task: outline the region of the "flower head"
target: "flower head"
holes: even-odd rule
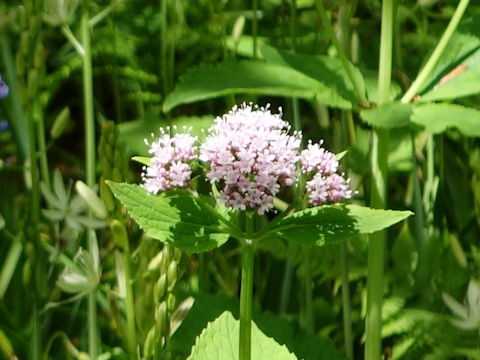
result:
[[[189,129],[185,129],[186,133],[177,133],[173,137],[162,128],[160,128],[160,137],[156,139],[150,144],[145,139],[145,143],[150,146],[149,153],[153,155],[150,165],[143,168],[142,179],[144,182],[143,186],[146,190],[155,194],[161,191],[165,191],[174,187],[184,187],[188,185],[191,177],[192,172],[189,163],[195,159],[195,153],[197,137],[192,136],[188,133]],[[167,131],[171,129],[167,128]]]
[[[336,174],[339,164],[334,154],[321,147],[323,140],[313,145],[310,140],[307,148],[301,152],[300,161],[303,173],[312,178],[306,184],[309,201],[313,206],[321,205],[328,202],[338,202],[344,199],[352,198],[353,193],[349,186],[350,180],[343,177],[344,174],[340,175]]]
[[[273,200],[279,191],[281,185],[289,186],[295,183],[298,175],[296,171],[296,163],[299,159],[298,152],[301,140],[301,134],[296,132],[292,135],[287,134],[290,129],[289,123],[282,120],[282,114],[272,114],[267,104],[266,108],[244,104],[240,108],[236,106],[227,114],[222,117],[217,117],[209,132],[206,142],[200,147],[200,159],[211,164],[207,176],[211,183],[219,183],[221,187],[220,196],[226,205],[237,210],[254,209],[261,215],[273,207]]]
[[[350,179],[346,179],[342,176],[335,174],[328,175],[326,176],[319,172],[306,184],[309,201],[312,205],[318,206],[328,202],[338,202],[344,199],[350,199],[353,193],[349,186]]]

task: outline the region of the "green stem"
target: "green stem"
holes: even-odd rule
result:
[[[136,338],[135,315],[135,311],[133,293],[131,275],[131,257],[130,248],[127,240],[123,251],[124,259],[125,282],[126,288],[126,304],[127,326],[127,337],[129,354],[131,359],[134,359],[136,356],[136,350],[137,344]]]
[[[342,47],[337,38],[335,32],[321,0],[316,0],[316,7],[319,14],[333,44],[336,50],[340,60],[351,83],[352,83],[356,97],[362,106],[368,106],[368,101],[365,92],[361,90],[362,88],[357,79],[354,75],[352,65],[348,59],[347,56],[343,50]]]
[[[47,149],[45,139],[45,131],[44,118],[42,113],[38,112],[38,120],[37,133],[39,153],[40,168],[42,180],[44,181],[48,189],[51,189],[51,185],[50,176],[47,157]]]
[[[253,281],[254,261],[254,248],[252,240],[253,228],[253,213],[246,213],[246,231],[247,239],[245,239],[242,245],[242,271],[240,297],[240,323],[239,346],[239,360],[251,360],[251,332],[252,310]]]
[[[21,95],[18,88],[16,73],[13,59],[8,40],[5,34],[0,37],[0,54],[2,61],[5,66],[5,78],[10,88],[10,93],[7,100],[11,102],[13,111],[12,122],[19,153],[22,160],[26,159],[31,155],[30,148],[31,146],[29,140],[29,125],[26,121],[21,103]]]
[[[69,25],[64,25],[61,27],[61,31],[70,42],[80,56],[82,57],[86,54],[82,45],[77,39],[68,26]]]
[[[84,52],[83,61],[84,112],[86,147],[86,184],[92,188],[95,184],[95,127],[93,101],[93,89],[92,66],[89,22],[88,0],[84,0],[82,8],[81,25],[81,33]],[[88,294],[88,323],[89,355],[92,360],[97,359],[98,351],[98,341],[96,297],[96,288]],[[88,236],[91,237],[91,231],[88,231]],[[88,240],[88,245],[92,242]]]
[[[313,299],[313,284],[311,270],[311,264],[310,253],[308,249],[304,249],[305,258],[304,267],[304,280],[305,302],[305,310],[303,316],[303,325],[309,334],[314,334],[314,322]]]
[[[253,13],[252,26],[253,46],[253,59],[257,58],[258,38],[257,40],[258,24],[257,18],[258,4],[258,0],[252,0],[252,9]]]
[[[167,34],[168,28],[167,23],[168,19],[167,15],[168,5],[168,0],[161,0],[161,20],[162,18],[161,27],[161,75],[162,79],[163,91],[164,95],[166,95],[168,91],[168,82],[167,75],[168,71],[167,66]]]
[[[351,304],[349,284],[349,271],[347,251],[347,244],[345,241],[340,244],[341,262],[342,292],[343,311],[343,315],[345,346],[346,354],[348,359],[353,360],[353,336],[352,332],[351,311]]]
[[[383,281],[386,232],[382,231],[371,235],[369,246],[368,257],[367,306],[365,360],[376,360],[380,359],[381,342]],[[389,142],[389,130],[379,129],[372,134],[372,172],[371,207],[384,209],[387,202],[387,182]],[[382,6],[382,18],[380,52],[378,88],[378,104],[388,103],[391,80],[392,54],[392,45],[394,14],[394,0],[384,0]]]
[[[16,268],[22,252],[23,246],[19,236],[12,238],[13,241],[10,247],[6,256],[0,272],[0,300],[3,300],[7,289],[10,283]]]
[[[429,59],[416,78],[401,100],[402,103],[409,103],[413,98],[421,89],[424,85],[427,79],[431,74],[441,57],[460,21],[469,3],[469,0],[460,0],[454,14],[441,38]]]
[[[34,255],[32,260],[32,279],[34,279],[33,290],[32,328],[31,345],[32,359],[36,360],[39,359],[42,350],[41,347],[41,337],[39,311],[39,298],[37,278],[37,274],[40,274],[39,263],[39,239],[38,228],[40,208],[39,177],[39,172],[37,164],[36,147],[36,127],[31,113],[28,120],[29,129],[30,149],[30,164],[31,186],[31,200],[32,212],[31,216],[32,236],[32,241],[34,249]]]

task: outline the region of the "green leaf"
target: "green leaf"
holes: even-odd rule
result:
[[[299,328],[295,322],[288,321],[286,318],[267,312],[260,313],[257,309],[253,309],[253,318],[256,324],[261,331],[271,337],[279,344],[285,344],[290,351],[294,353],[300,358],[304,360],[345,360],[345,358],[335,347],[333,343],[330,339],[308,334],[305,330]],[[183,319],[179,328],[175,331],[170,340],[170,344],[173,350],[182,354],[193,346],[196,338],[209,322],[213,321],[225,311],[231,312],[235,318],[238,316],[239,301],[237,297],[229,297],[222,293],[218,293],[214,295],[205,293],[196,293],[193,305],[189,311],[187,317]]]
[[[167,112],[178,105],[200,101],[238,93],[299,98],[317,100],[329,106],[347,109],[351,108],[350,99],[339,93],[336,88],[344,89],[344,83],[323,83],[318,80],[287,65],[271,63],[260,60],[228,61],[217,64],[203,64],[190,70],[181,77],[175,89],[166,99],[162,108]]]
[[[377,128],[385,128],[390,129],[405,126],[409,124],[409,120],[412,113],[412,105],[408,104],[404,104],[396,102],[383,104],[373,109],[364,110],[360,111],[360,115],[365,122],[370,125]]]
[[[338,204],[334,205],[325,205],[307,209],[288,216],[277,222],[274,228],[268,231],[282,238],[288,239],[301,244],[321,246],[342,241],[360,234],[372,233],[386,228],[405,219],[413,213],[409,211],[398,211],[374,209],[355,205],[345,205]]]
[[[456,128],[466,136],[476,137],[480,136],[480,111],[475,109],[453,104],[425,104],[414,107],[412,118],[411,121],[425,129],[425,131],[436,134],[444,132],[450,128]]]
[[[151,159],[150,157],[138,156],[134,156],[133,158],[132,156],[132,161],[135,161],[141,164],[145,165],[149,167],[151,166]]]
[[[210,199],[202,196],[195,197],[185,192],[178,192],[156,195],[151,194],[138,185],[131,184],[107,182],[113,193],[127,210],[129,214],[145,232],[149,236],[160,241],[169,243],[189,253],[197,253],[209,250],[220,246],[228,240],[229,236],[221,225],[218,218],[213,211],[214,204],[209,204]]]
[[[234,360],[238,359],[239,336],[239,321],[234,319],[231,313],[224,312],[200,334],[187,360]],[[251,345],[252,359],[296,360],[297,359],[285,346],[281,346],[272,339],[263,334],[252,321],[252,340]]]
[[[426,93],[422,95],[419,101],[424,102],[457,98],[476,94],[480,93],[480,82],[478,81],[480,74],[480,40],[474,36],[463,34],[456,34],[451,40],[447,48],[447,52],[442,56],[442,60],[436,68],[433,74],[432,81],[428,84]]]
[[[347,100],[352,103],[358,102],[353,87],[345,70],[340,60],[336,58],[325,56],[316,56],[297,53],[278,49],[263,43],[260,48],[263,57],[268,61],[289,67],[319,82],[329,88],[331,92],[337,92],[342,98]],[[360,86],[360,90],[365,94],[365,82],[362,74],[359,69],[350,63],[353,73],[353,75]]]

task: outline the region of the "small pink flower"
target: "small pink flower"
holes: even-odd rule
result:
[[[334,154],[321,147],[323,140],[315,144],[309,141],[307,148],[301,152],[300,161],[303,173],[309,177],[314,176],[306,184],[309,201],[312,205],[318,206],[330,202],[338,202],[352,197],[353,193],[349,186],[350,180],[346,180],[342,175],[337,175],[339,164]]]
[[[319,172],[306,184],[309,201],[311,204],[316,206],[324,204],[328,202],[338,202],[342,200],[351,198],[353,194],[349,187],[350,179],[345,179],[344,177],[337,174],[326,175],[326,176]]]
[[[200,148],[200,159],[211,165],[206,177],[213,183],[221,184],[220,197],[225,205],[236,210],[255,209],[259,214],[263,214],[273,207],[273,199],[278,194],[281,185],[289,186],[294,184],[297,179],[296,163],[299,159],[298,152],[301,140],[301,133],[287,134],[290,129],[289,124],[281,119],[282,114],[271,114],[268,104],[265,108],[244,104],[240,108],[236,106],[227,114],[222,117],[217,117],[214,124],[209,130],[209,134],[205,142]]]
[[[191,169],[188,163],[194,160],[196,156],[195,154],[197,137],[192,136],[188,133],[178,133],[173,137],[160,127],[160,137],[155,140],[150,144],[145,139],[145,143],[150,146],[149,153],[153,155],[151,159],[151,165],[143,168],[142,179],[144,183],[143,186],[146,190],[155,194],[162,191],[165,191],[174,187],[183,187],[188,186],[191,176]],[[191,129],[185,129],[187,132]]]
[[[323,141],[322,139],[319,143],[313,144],[310,140],[307,148],[301,152],[300,163],[301,161],[302,171],[306,174],[313,172],[319,172],[323,174],[333,174],[338,170],[339,164],[335,157],[335,155],[321,147]]]

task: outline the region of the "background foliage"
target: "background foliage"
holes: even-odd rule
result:
[[[348,150],[342,165],[359,193],[353,202],[368,205],[371,172],[369,160],[371,128],[390,128],[388,208],[414,210],[417,216],[389,231],[385,269],[382,351],[387,359],[479,359],[478,337],[479,289],[474,285],[480,270],[480,101],[480,6],[472,1],[439,63],[411,103],[399,102],[440,38],[458,3],[452,0],[397,0],[394,38],[393,83],[389,92],[392,102],[376,108],[381,1],[324,1],[331,22],[353,65],[353,75],[370,106],[362,105],[312,0],[259,0],[257,15],[249,2],[235,0],[129,1],[6,0],[0,4],[0,74],[11,90],[0,102],[0,355],[10,359],[81,359],[88,353],[87,292],[96,289],[100,352],[105,359],[129,358],[126,290],[122,286],[128,264],[134,291],[136,339],[142,358],[187,359],[196,336],[226,309],[235,313],[239,280],[238,249],[232,244],[198,255],[189,255],[147,237],[125,213],[103,180],[140,182],[141,165],[127,160],[133,155],[147,155],[143,140],[163,125],[189,125],[200,138],[216,116],[243,101],[282,106],[285,118],[312,140],[325,139],[326,147],[337,152]],[[340,246],[334,245],[305,249],[285,239],[266,239],[256,257],[254,287],[255,321],[260,329],[302,359],[345,359]],[[93,191],[100,195],[100,205],[91,202],[74,182],[85,179],[86,145],[84,122],[82,59],[73,38],[81,40],[81,15],[84,8],[89,10],[97,161]],[[347,243],[354,357],[363,358],[368,240],[361,235]],[[87,244],[87,231],[94,227],[99,249]],[[126,233],[119,237],[111,223],[117,220]],[[280,196],[286,202],[292,201],[293,193]],[[223,234],[216,234],[214,241],[225,241]]]

